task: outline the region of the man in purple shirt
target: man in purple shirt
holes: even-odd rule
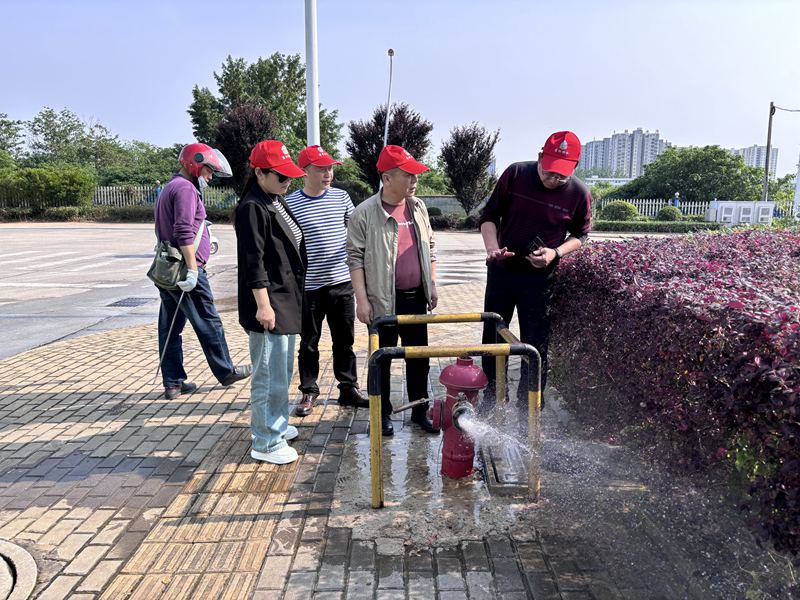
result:
[[[576,135],[568,130],[551,134],[538,155],[538,161],[514,163],[502,174],[479,219],[480,227],[487,255],[487,279],[484,310],[500,314],[508,325],[517,309],[521,341],[537,347],[542,359],[541,391],[545,390],[548,368],[547,355],[550,332],[549,305],[558,263],[562,257],[580,248],[587,239],[591,225],[591,196],[587,187],[572,174],[580,158],[581,146]],[[487,409],[494,405],[495,357],[484,357],[482,366],[489,380],[482,408]],[[517,392],[520,408],[526,407],[527,362],[522,360],[521,377]],[[495,333],[493,323],[484,326],[483,343],[495,343]]]
[[[230,357],[221,320],[216,310],[212,293],[204,267],[210,255],[210,236],[208,228],[204,226],[198,245],[194,241],[206,218],[206,211],[200,194],[213,176],[228,177],[232,175],[228,162],[220,152],[204,144],[195,143],[184,147],[179,157],[181,169],[163,188],[155,206],[155,227],[158,240],[167,241],[180,250],[186,262],[187,272],[185,280],[177,282],[181,292],[159,288],[161,303],[158,326],[159,336],[159,353],[163,354],[162,373],[166,399],[173,399],[184,393],[194,392],[198,387],[193,383],[186,381],[187,375],[184,369],[181,333],[188,318],[197,335],[211,370],[221,384],[227,386],[248,377],[252,371],[250,365],[235,367]],[[174,324],[171,336],[167,338],[173,318]]]

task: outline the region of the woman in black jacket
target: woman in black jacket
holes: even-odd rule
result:
[[[288,424],[289,386],[292,377],[296,334],[300,334],[306,256],[301,229],[283,199],[292,178],[304,175],[303,171],[293,163],[284,143],[269,139],[256,145],[249,156],[252,170],[234,214],[234,223],[237,237],[238,289],[239,322],[249,334],[249,346],[253,369],[251,381],[251,426],[253,437],[251,455],[254,459],[277,464],[291,463],[298,458],[297,452],[286,443],[297,436],[297,429]]]

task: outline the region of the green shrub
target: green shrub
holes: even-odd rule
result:
[[[231,220],[231,213],[234,207],[228,208],[224,208],[206,207],[207,215],[207,219],[213,223],[229,223]]]
[[[37,212],[49,207],[62,206],[80,206],[87,207],[91,205],[96,185],[96,180],[93,173],[85,168],[71,165],[51,165],[45,168],[0,169],[0,202],[6,207],[28,207]]]
[[[599,221],[593,224],[593,231],[616,232],[686,233],[690,232],[712,230],[718,230],[722,228],[723,224],[719,223],[699,223],[682,221],[676,222],[667,222],[651,221],[647,222],[631,221]]]
[[[705,216],[703,215],[683,215],[681,219],[682,221],[693,222],[706,222],[705,220]]]
[[[427,209],[429,217],[438,216],[442,215],[442,211],[440,208],[436,207],[428,207],[428,209]]]
[[[30,208],[18,207],[10,207],[8,208],[0,208],[0,221],[10,222],[11,221],[24,221],[28,220],[33,216],[33,212]]]
[[[478,215],[469,215],[461,220],[457,225],[458,229],[466,230],[470,230],[474,231],[478,229]]]
[[[91,211],[85,211],[82,207],[74,206],[57,206],[55,207],[48,207],[43,210],[41,214],[42,219],[49,221],[75,221],[84,219],[91,215]]]
[[[658,212],[656,218],[657,221],[668,222],[682,221],[682,214],[679,208],[672,206],[668,205],[662,207]]]
[[[154,220],[154,210],[152,205],[141,205],[137,206],[115,207],[94,207],[91,214],[94,219],[99,221],[114,222],[127,222],[152,223]],[[95,209],[106,209],[101,211]]]
[[[634,204],[623,201],[612,201],[603,208],[601,212],[600,218],[607,221],[633,221],[639,214],[638,210]]]
[[[429,217],[431,225],[434,230],[447,230],[456,228],[458,226],[460,219],[456,215],[448,214]]]

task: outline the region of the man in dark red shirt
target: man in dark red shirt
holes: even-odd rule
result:
[[[559,260],[585,243],[591,226],[591,196],[586,186],[572,174],[580,158],[581,145],[576,135],[568,130],[552,134],[546,141],[536,161],[514,163],[502,174],[479,219],[480,228],[487,254],[487,279],[484,310],[499,313],[508,325],[517,308],[521,342],[532,344],[540,352],[542,359],[542,392],[547,382],[547,354],[550,331],[549,308],[553,284]],[[485,357],[482,365],[490,381],[484,396],[484,409],[494,405],[495,357]],[[517,397],[522,406],[526,406],[527,362],[523,361]],[[485,324],[483,343],[495,343],[495,334],[493,324]]]

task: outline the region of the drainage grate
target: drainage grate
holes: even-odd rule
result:
[[[487,482],[491,491],[499,494],[518,495],[527,493],[528,483],[528,475],[527,471],[528,463],[525,456],[518,449],[511,447],[503,447],[489,444],[481,448],[482,458],[486,468]]]
[[[138,297],[130,297],[119,300],[107,305],[109,307],[137,307],[148,303],[154,300],[154,298]]]

